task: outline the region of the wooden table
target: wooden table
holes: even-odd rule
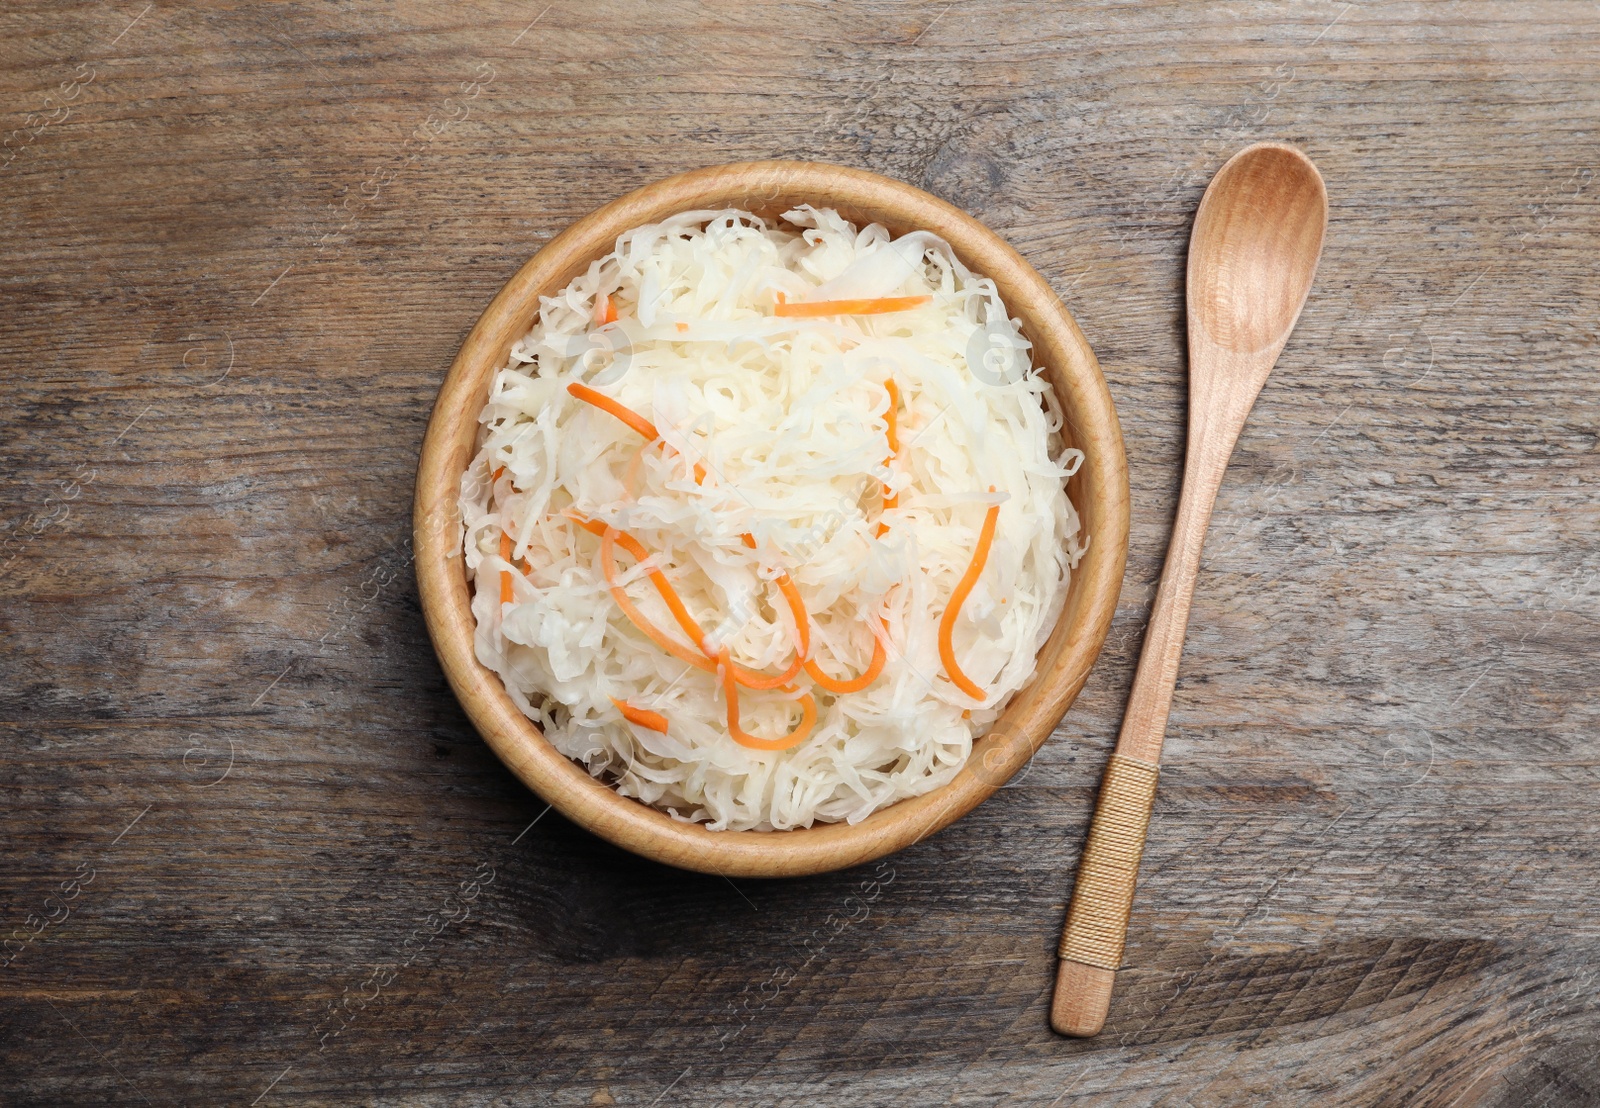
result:
[[[1600,803],[1596,304],[1600,299],[1600,37],[1591,3],[789,4],[151,5],[9,5],[0,54],[5,110],[0,533],[4,766],[0,820],[0,1103],[15,1104],[1544,1105],[1600,1104]],[[424,635],[409,564],[411,474],[435,387],[478,310],[525,258],[572,219],[629,189],[688,167],[774,155],[859,165],[918,184],[973,211],[1008,238],[1059,289],[1097,349],[1125,424],[1135,522],[1122,610],[1087,691],[1024,777],[953,828],[877,866],[802,881],[729,883],[645,864],[562,822],[493,759],[445,688]],[[1234,457],[1203,570],[1124,973],[1105,1034],[1070,1042],[1046,1030],[1055,943],[1097,780],[1119,720],[1175,501],[1184,408],[1181,271],[1190,217],[1206,180],[1230,152],[1261,137],[1302,144],[1326,173],[1333,218],[1317,289]]]

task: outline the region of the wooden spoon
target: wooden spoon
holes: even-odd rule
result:
[[[1120,736],[1103,781],[1064,928],[1050,1023],[1058,1033],[1080,1037],[1095,1036],[1106,1019],[1115,972],[1119,967],[1203,541],[1223,474],[1246,417],[1295,325],[1310,290],[1328,222],[1326,189],[1318,170],[1302,152],[1283,144],[1259,143],[1237,153],[1215,175],[1200,204],[1191,237],[1187,269],[1190,405],[1187,459],[1174,531]]]

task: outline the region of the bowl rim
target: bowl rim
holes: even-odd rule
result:
[[[897,851],[947,826],[986,799],[1032,758],[1076,698],[1104,642],[1119,597],[1127,551],[1130,494],[1121,431],[1111,396],[1088,342],[1052,287],[1011,246],[973,216],[913,186],[863,170],[812,162],[760,161],[708,167],[671,176],[628,193],[581,218],[538,250],[497,293],[468,334],[441,385],[421,448],[413,510],[414,563],[425,621],[443,671],[471,721],[504,764],[527,786],[570,820],[626,850],[680,868],[728,877],[799,876],[858,865]],[[1041,652],[1035,676],[1012,700],[952,781],[924,795],[896,802],[856,824],[834,823],[787,831],[715,831],[679,820],[611,788],[555,749],[513,702],[497,675],[477,661],[457,502],[460,476],[476,452],[477,427],[490,379],[531,324],[541,294],[553,294],[611,249],[620,233],[682,211],[735,207],[775,216],[801,202],[835,209],[857,224],[881,222],[896,236],[920,228],[941,236],[973,271],[994,280],[1066,413],[1065,435],[1086,457],[1068,487],[1089,547],[1074,571],[1061,617]]]

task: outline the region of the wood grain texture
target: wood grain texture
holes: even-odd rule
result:
[[[1600,753],[1596,368],[1600,42],[1587,3],[893,4],[550,6],[400,3],[383,6],[8,5],[0,54],[6,133],[29,127],[2,175],[0,533],[2,933],[39,928],[0,972],[0,1103],[26,1105],[133,1103],[1080,1105],[1394,1104],[1566,1108],[1595,1103],[1600,1032]],[[422,425],[445,368],[486,301],[537,247],[599,202],[684,168],[768,156],[854,164],[928,188],[992,225],[1060,291],[1100,358],[1127,435],[1134,509],[1129,574],[1107,649],[1077,704],[1023,776],[948,831],[857,871],[771,884],[687,875],[633,859],[544,810],[474,735],[433,662],[410,581],[409,508]],[[1232,151],[1262,137],[1303,146],[1329,180],[1333,222],[1315,293],[1238,446],[1213,515],[1165,749],[1167,755],[1113,1019],[1094,1041],[1064,1041],[1046,1027],[1055,944],[1099,773],[1117,731],[1175,503],[1184,437],[1182,274],[1189,221],[1206,181]]]

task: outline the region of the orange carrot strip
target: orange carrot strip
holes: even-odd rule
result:
[[[735,666],[731,662],[728,649],[724,648],[718,653],[719,663],[717,668],[721,676],[727,707],[727,722],[730,735],[739,745],[752,749],[768,751],[779,751],[789,749],[802,743],[816,724],[816,707],[814,698],[808,693],[801,697],[802,717],[796,728],[784,736],[774,739],[764,739],[745,732],[739,723],[738,686],[735,676]]]
[[[661,436],[652,422],[630,408],[579,382],[571,382],[566,390],[575,397],[602,409],[625,423],[631,428],[652,442],[659,440]],[[698,483],[703,483],[706,472],[704,466],[697,462],[692,466]]]
[[[762,674],[732,662],[732,669],[737,683],[755,691],[771,690],[788,684],[801,670],[809,645],[810,624],[808,615],[797,589],[787,573],[783,571],[776,580],[784,596],[796,626],[798,641],[798,646],[795,658],[783,672],[775,675]],[[753,546],[753,539],[748,535],[744,538]]]
[[[687,333],[690,329],[689,325],[684,322],[679,322],[675,325],[677,333]]]
[[[698,649],[709,658],[704,643],[704,633],[687,609],[671,583],[659,569],[648,568],[647,575],[680,626]],[[607,541],[620,545],[642,565],[649,562],[649,553],[632,535],[599,522],[570,515],[572,519],[585,529]]]
[[[766,691],[787,685],[801,670],[803,663],[803,656],[797,653],[793,662],[781,673],[773,675],[763,674],[736,663],[732,666],[735,680],[739,684],[754,691]],[[801,624],[808,630],[807,625]]]
[[[795,621],[798,641],[796,658],[785,671],[776,675],[765,675],[733,663],[733,672],[738,683],[755,690],[765,690],[775,688],[792,680],[800,671],[809,648],[810,620],[802,600],[787,571],[776,578]],[[654,424],[642,415],[581,383],[571,382],[567,387],[570,394],[611,414],[651,441],[657,441],[660,437]],[[658,583],[653,573],[652,579],[684,629],[704,652],[703,633],[688,630],[693,622],[663,576]],[[693,466],[697,483],[705,482],[706,469],[696,462]],[[581,524],[596,534],[603,534],[604,525],[579,520]],[[641,546],[638,554],[627,544],[635,541],[629,536],[623,545],[641,561],[646,557]],[[740,537],[747,547],[755,549],[757,545],[753,535],[746,533]]]
[[[891,313],[913,309],[928,303],[933,299],[929,294],[915,296],[830,300],[791,303],[781,299],[774,305],[774,315],[781,317],[812,318],[836,315],[866,315]]]
[[[569,513],[569,517],[585,529],[602,537],[602,565],[613,595],[626,616],[643,632],[670,654],[704,671],[714,672],[713,655],[706,647],[703,632],[685,607],[669,580],[658,570],[650,569],[648,576],[681,627],[700,651],[697,658],[655,626],[627,596],[619,584],[613,549],[618,543],[642,564],[649,558],[648,551],[630,535],[602,523]],[[754,690],[770,690],[788,683],[801,669],[801,658],[798,654],[796,660],[782,674],[765,675],[734,663],[733,672],[738,683]],[[802,605],[796,615],[805,642],[809,643],[809,624]],[[791,601],[791,612],[798,599],[797,592]]]
[[[805,671],[816,684],[828,691],[837,694],[858,692],[872,684],[882,672],[886,662],[886,652],[882,639],[874,635],[874,650],[868,666],[857,678],[846,680],[838,680],[828,677],[812,658],[807,658],[804,664]]]
[[[508,571],[501,571],[500,578],[500,600],[502,604],[511,603],[514,599],[511,575]],[[508,533],[502,531],[500,542],[500,555],[503,560],[510,562],[513,543]],[[491,486],[497,482],[506,469],[503,465],[494,470],[491,476]]]
[[[787,571],[782,571],[775,580],[790,610],[797,632],[797,652],[794,661],[780,674],[768,676],[757,673],[735,663],[733,667],[738,683],[753,690],[770,690],[788,683],[800,672],[810,644],[810,620],[802,598]],[[757,544],[752,534],[746,533],[740,537],[748,548],[755,549]]]
[[[614,300],[608,295],[601,295],[596,302],[593,317],[595,325],[599,326],[615,322],[619,318]]]
[[[604,528],[601,542],[601,562],[612,596],[627,618],[643,633],[670,655],[690,665],[708,672],[715,672],[715,667],[705,656],[703,651],[698,652],[677,642],[654,625],[633,602],[621,586],[615,560],[614,549],[618,532],[610,528]]]
[[[990,506],[986,514],[972,561],[951,595],[949,604],[940,623],[938,641],[940,656],[947,674],[955,685],[968,695],[980,701],[986,699],[986,693],[966,676],[956,661],[953,643],[953,630],[962,605],[979,578],[992,545],[999,509],[999,504]]]
[[[509,571],[502,570],[500,574],[500,604],[511,603],[514,599],[511,575]],[[513,544],[509,534],[503,531],[500,538],[500,555],[503,560],[510,562]]]
[[[810,624],[808,612],[798,590],[788,572],[784,571],[779,574],[776,581],[790,609],[791,615],[795,622],[798,639],[797,657],[802,660],[809,654],[810,640]],[[792,677],[797,670],[790,673]]]
[[[668,734],[668,722],[665,716],[655,711],[638,708],[616,698],[609,698],[627,721],[643,728],[663,734]]]
[[[889,376],[885,382],[885,387],[889,397],[889,402],[886,414],[887,429],[886,434],[891,456],[898,454],[899,448],[897,423],[900,400],[899,390],[893,378]]]
[[[620,420],[650,441],[654,441],[660,438],[658,431],[653,423],[638,413],[588,386],[578,382],[570,382],[566,390],[576,398],[602,409]]]
[[[889,402],[886,414],[886,437],[890,450],[890,454],[884,465],[889,465],[897,455],[899,451],[897,410],[899,406],[899,391],[892,377],[886,379],[885,386],[889,396]],[[882,489],[880,513],[898,507],[898,497],[886,482]],[[888,525],[880,521],[876,533],[879,538],[888,531]]]

